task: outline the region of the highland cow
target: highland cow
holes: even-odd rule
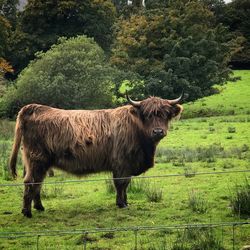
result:
[[[17,118],[15,132],[15,138],[10,161],[10,168],[14,177],[16,177],[16,164],[18,152],[21,142],[23,148],[22,152],[26,173],[24,180],[25,188],[24,186],[23,206],[22,213],[28,217],[32,217],[31,208],[31,203],[34,202],[34,208],[41,211],[44,210],[40,196],[41,185],[46,175],[47,171],[53,167],[60,169],[78,176],[105,171],[109,171],[113,174],[116,191],[116,203],[118,207],[122,208],[127,206],[127,197],[126,190],[132,176],[136,176],[146,171],[154,165],[154,158],[156,147],[160,140],[166,136],[170,120],[179,115],[182,110],[182,106],[178,104],[181,100],[182,96],[174,100],[166,100],[156,97],[151,97],[141,101],[133,101],[127,96],[130,105],[119,107],[114,109],[92,110],[64,110],[36,104],[25,105],[20,111]],[[125,177],[124,179],[114,179]],[[28,184],[30,183],[40,183],[38,184]]]

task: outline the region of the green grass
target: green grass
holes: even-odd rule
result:
[[[183,117],[188,117],[190,118],[199,116],[200,117],[205,116],[234,115],[250,114],[250,74],[248,70],[239,70],[234,72],[234,76],[241,77],[241,80],[235,82],[231,82],[223,86],[219,86],[215,87],[221,92],[215,95],[203,98],[199,100],[194,103],[192,102],[184,105],[185,112]]]
[[[118,209],[115,205],[115,195],[111,186],[104,181],[62,185],[44,185],[42,194],[45,212],[40,213],[34,210],[32,219],[24,218],[21,213],[23,187],[0,187],[0,233],[14,231],[69,230],[120,227],[172,225],[189,223],[191,224],[220,222],[249,221],[249,217],[235,210],[238,201],[243,196],[244,204],[248,204],[249,190],[249,173],[239,173],[219,175],[196,175],[200,172],[243,170],[249,169],[250,155],[250,140],[249,87],[250,71],[237,71],[236,74],[242,76],[242,80],[222,87],[223,93],[200,100],[193,104],[185,104],[185,111],[189,117],[197,116],[199,108],[208,108],[215,111],[212,117],[197,117],[190,119],[182,119],[172,124],[168,137],[161,142],[157,151],[156,165],[145,174],[146,176],[174,174],[178,173],[184,175],[174,177],[137,180],[133,183],[128,193],[129,205],[128,209]],[[232,227],[210,229],[200,229],[144,231],[137,232],[137,249],[232,249]],[[39,237],[39,249],[83,249],[85,241],[88,249],[135,249],[135,234],[132,230],[122,232],[91,233],[87,234]],[[14,183],[6,177],[5,167],[10,150],[14,126],[13,122],[2,121],[0,133],[0,183]],[[14,239],[0,239],[0,249],[36,249],[37,237]],[[239,227],[235,227],[235,249],[239,249],[243,246],[250,244],[250,226],[246,225]],[[47,181],[59,181],[76,178],[56,170],[55,177],[45,179]],[[19,158],[18,164],[19,176],[16,182],[22,182],[22,166]],[[100,174],[82,178],[87,179],[110,177],[110,175]],[[234,115],[230,114],[232,107],[235,111]],[[243,192],[238,188],[243,186]]]

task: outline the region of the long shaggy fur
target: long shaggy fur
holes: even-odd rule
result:
[[[10,161],[10,168],[14,178],[16,175],[16,163],[18,151],[22,140],[23,150],[23,158],[26,170],[25,183],[30,182],[39,182],[43,180],[47,172],[52,166],[79,176],[91,173],[95,173],[103,171],[109,171],[113,172],[114,177],[128,177],[140,174],[153,166],[155,149],[158,142],[153,141],[151,137],[151,131],[153,127],[160,127],[165,126],[167,132],[167,123],[173,117],[180,113],[182,109],[180,105],[171,106],[165,101],[159,98],[154,97],[143,100],[139,109],[130,105],[114,109],[98,110],[64,110],[36,104],[31,104],[22,108],[18,114],[15,133],[15,138]],[[28,188],[24,194],[24,207],[23,212],[27,217],[31,217],[30,206],[31,201],[33,198],[36,208],[42,210],[40,198],[40,189],[35,187],[31,192]],[[119,185],[122,183],[117,183],[117,205],[126,205],[126,185],[129,183],[124,184],[119,193]]]

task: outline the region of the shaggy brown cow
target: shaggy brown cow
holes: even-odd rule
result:
[[[32,104],[24,106],[20,111],[17,118],[15,133],[15,138],[10,161],[10,168],[14,177],[16,176],[16,163],[18,151],[22,140],[23,148],[23,159],[26,170],[26,175],[24,179],[25,188],[24,192],[22,213],[27,217],[31,217],[31,204],[33,199],[35,209],[42,211],[44,210],[40,197],[41,184],[36,184],[28,185],[27,183],[38,183],[42,182],[46,175],[46,173],[51,167],[55,167],[79,176],[91,173],[95,173],[103,171],[111,171],[114,178],[127,177],[138,175],[153,167],[155,150],[158,143],[167,133],[169,121],[174,117],[181,113],[182,107],[178,104],[181,100],[182,96],[174,100],[166,100],[156,97],[151,97],[140,102],[133,101],[127,96],[130,105],[125,106],[113,109],[95,110],[66,110],[58,109],[42,105]],[[117,194],[116,197],[116,204],[121,208],[127,206],[127,198],[126,189],[131,179],[127,178],[122,180],[114,180]]]

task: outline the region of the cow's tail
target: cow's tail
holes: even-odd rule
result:
[[[15,134],[14,141],[13,145],[10,159],[9,163],[9,167],[12,174],[13,178],[16,178],[17,177],[16,166],[17,161],[18,153],[20,146],[22,138],[22,126],[20,116],[17,117],[17,118],[15,130]]]

